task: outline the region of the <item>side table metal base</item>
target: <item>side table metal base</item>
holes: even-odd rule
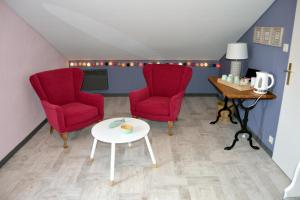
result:
[[[261,149],[257,146],[254,146],[252,140],[252,134],[250,130],[249,131],[247,126],[248,122],[248,119],[249,111],[253,109],[256,105],[258,101],[257,101],[252,105],[248,107],[247,107],[243,105],[243,101],[239,100],[237,105],[233,99],[232,101],[233,105],[234,105],[237,112],[238,119],[240,123],[241,127],[241,131],[240,129],[237,133],[236,131],[235,137],[231,146],[225,147],[224,150],[231,150],[235,145],[237,141],[239,141],[238,137],[240,133],[241,134],[245,133],[249,135],[248,139],[247,139],[249,143],[250,147],[251,147],[256,150],[257,150]],[[245,113],[244,114],[243,120],[241,120],[239,109],[239,106],[243,109]]]
[[[232,115],[232,111],[231,111],[229,106],[228,108],[228,99],[229,98],[225,97],[224,102],[224,107],[218,111],[218,113],[217,117],[215,121],[210,122],[210,124],[214,124],[218,122],[220,117],[221,117],[221,113],[224,111],[228,111],[229,112],[228,116],[231,122],[231,123],[236,124],[238,123],[234,121],[233,120]]]

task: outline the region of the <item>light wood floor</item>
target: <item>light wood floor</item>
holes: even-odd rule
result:
[[[110,145],[102,143],[98,143],[93,164],[88,160],[93,140],[90,134],[90,127],[72,134],[69,142],[70,146],[66,151],[62,147],[62,141],[57,134],[50,135],[48,125],[43,127],[21,150],[0,169],[0,199],[6,200],[15,199],[25,200],[30,199],[40,200],[45,199],[86,199],[91,200],[95,199],[146,200],[174,200],[178,199],[211,200],[217,199],[236,200],[278,200],[282,197],[284,188],[289,184],[289,180],[271,159],[263,150],[256,151],[250,148],[245,139],[241,139],[232,151],[223,151],[224,146],[231,144],[234,133],[239,127],[228,123],[219,123],[215,125],[209,125],[210,121],[215,119],[216,111],[216,97],[187,97],[184,102],[179,119],[175,124],[174,133],[171,137],[167,135],[167,123],[149,122],[151,129],[150,136],[154,153],[159,164],[159,168],[153,168],[144,140],[133,143],[131,148],[125,145],[116,145],[116,164],[115,177],[117,184],[112,187],[108,186],[110,159]],[[110,97],[105,99],[105,118],[124,116],[129,116],[129,102],[127,97]]]

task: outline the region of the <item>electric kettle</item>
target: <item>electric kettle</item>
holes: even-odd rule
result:
[[[266,94],[269,88],[271,88],[274,84],[274,79],[273,75],[266,72],[256,72],[256,80],[254,86],[254,92],[258,94]],[[269,83],[269,77],[271,81],[270,85]]]

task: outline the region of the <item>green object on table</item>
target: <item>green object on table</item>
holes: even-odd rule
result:
[[[124,120],[126,119],[122,119],[120,120],[116,120],[112,122],[109,124],[109,128],[114,128],[119,126],[126,121]]]

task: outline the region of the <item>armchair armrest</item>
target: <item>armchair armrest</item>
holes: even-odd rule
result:
[[[135,107],[137,103],[144,100],[150,96],[148,87],[138,90],[133,91],[129,93],[130,105],[131,112],[136,110]]]
[[[84,92],[79,92],[78,95],[78,100],[83,103],[97,107],[99,115],[100,115],[102,119],[104,115],[104,97],[100,94],[92,94]]]
[[[63,111],[61,107],[62,106],[55,105],[48,102],[49,101],[42,100],[41,102],[48,120],[48,121],[52,127],[54,127],[57,131],[62,132],[64,132],[65,128],[65,123]]]
[[[170,104],[170,114],[172,119],[176,120],[177,117],[180,111],[181,106],[184,95],[184,91],[183,91],[171,97]]]

